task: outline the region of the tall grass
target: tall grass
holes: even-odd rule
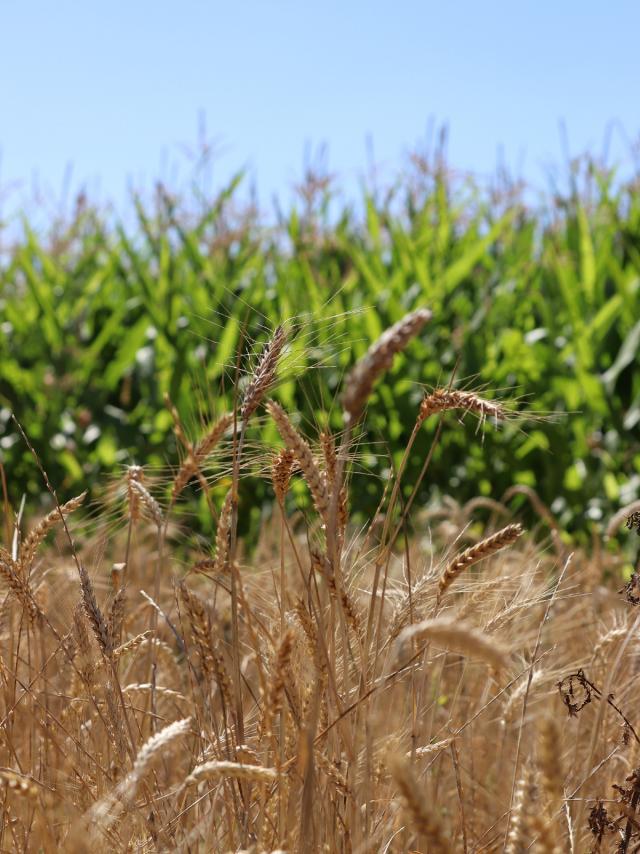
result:
[[[9,420],[9,411],[17,412],[64,497],[76,494],[98,475],[143,459],[153,467],[177,462],[170,412],[162,406],[166,392],[194,435],[213,397],[223,412],[231,409],[236,381],[236,354],[243,339],[260,342],[285,316],[309,333],[297,338],[294,375],[284,377],[275,395],[280,403],[313,424],[327,411],[332,429],[340,429],[340,409],[331,405],[346,370],[386,328],[419,304],[428,306],[437,320],[428,327],[421,360],[400,360],[369,401],[366,428],[371,450],[362,460],[371,474],[353,497],[358,510],[372,514],[378,497],[376,479],[399,462],[423,390],[446,385],[454,374],[456,389],[499,388],[532,410],[570,416],[485,432],[483,446],[475,442],[473,425],[443,434],[431,462],[437,485],[465,502],[476,494],[502,496],[513,483],[534,489],[566,529],[585,532],[638,495],[640,469],[636,426],[640,419],[640,379],[635,367],[640,339],[640,203],[637,176],[625,182],[590,161],[579,162],[569,174],[566,193],[550,191],[533,207],[518,189],[508,185],[485,188],[452,177],[441,155],[427,161],[416,156],[387,192],[375,187],[362,193],[362,217],[341,201],[332,182],[310,177],[299,202],[270,225],[240,201],[237,178],[213,199],[179,198],[161,187],[152,200],[137,200],[135,223],[115,224],[81,198],[74,215],[48,235],[34,232],[27,221],[0,269],[0,416],[4,428],[0,452],[11,478],[11,498],[42,495],[41,481]],[[429,443],[422,432],[405,467],[415,481]],[[336,357],[306,380],[304,373],[327,347]],[[520,492],[513,497],[514,509],[524,509],[527,501]],[[203,496],[199,511],[205,521],[210,511]]]
[[[413,315],[389,331],[355,365],[341,397],[345,412],[341,433],[308,434],[297,413],[269,399],[290,354],[277,329],[259,357],[238,358],[249,377],[207,455],[194,453],[212,433],[208,427],[185,451],[191,477],[225,482],[225,498],[211,506],[215,545],[191,535],[177,513],[184,494],[173,481],[158,482],[141,465],[129,470],[97,515],[81,517],[81,498],[33,525],[5,504],[6,541],[0,552],[0,576],[4,585],[0,619],[0,770],[2,850],[312,852],[633,851],[638,845],[639,766],[636,575],[621,589],[623,559],[594,540],[592,552],[568,550],[560,536],[537,543],[497,500],[489,503],[495,520],[484,532],[474,523],[486,499],[425,510],[416,502],[420,479],[434,477],[428,463],[416,480],[405,464],[377,486],[379,507],[365,525],[351,520],[344,485],[359,489],[357,416],[365,417],[361,393],[373,393],[404,352],[419,360],[429,344],[428,328]],[[251,554],[238,535],[239,524],[258,499],[241,488],[256,464],[257,447],[266,488],[276,495]],[[454,414],[441,406],[439,427],[423,413],[434,404],[428,393],[406,426],[415,444],[420,433],[433,451],[445,435],[461,430]],[[480,418],[497,405],[476,395],[464,418]],[[637,513],[622,536],[635,537]],[[443,389],[434,399],[461,403]],[[178,415],[173,431],[184,433]]]

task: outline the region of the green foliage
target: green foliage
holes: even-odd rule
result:
[[[378,501],[385,472],[400,460],[424,388],[455,381],[518,401],[521,409],[557,415],[479,431],[470,417],[443,430],[420,498],[449,492],[462,501],[482,493],[499,498],[511,484],[531,485],[569,528],[582,532],[621,503],[638,497],[640,482],[640,370],[640,195],[637,180],[623,184],[586,163],[585,173],[572,175],[572,190],[530,210],[510,187],[499,193],[454,183],[443,169],[419,169],[402,177],[388,196],[364,193],[362,218],[337,203],[327,182],[308,183],[302,204],[269,229],[238,202],[239,176],[196,216],[163,191],[152,204],[135,203],[136,223],[114,227],[91,208],[80,206],[73,220],[51,237],[39,237],[25,221],[23,234],[0,271],[0,427],[0,452],[12,497],[43,492],[40,479],[8,416],[13,410],[33,440],[52,479],[64,496],[78,491],[94,477],[133,460],[163,466],[178,459],[163,396],[167,391],[189,423],[196,426],[207,411],[231,407],[238,351],[263,340],[283,318],[298,317],[301,332],[277,394],[313,428],[336,397],[344,373],[386,327],[419,304],[432,308],[435,318],[374,393],[365,422],[371,444],[362,444],[354,506],[370,512]],[[405,477],[407,488],[416,480],[436,428],[429,421],[420,435]],[[339,407],[332,406],[332,427],[340,428]],[[258,482],[256,489],[269,501],[269,486]]]

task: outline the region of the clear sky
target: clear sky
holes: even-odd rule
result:
[[[102,199],[123,200],[128,182],[147,187],[157,178],[169,179],[176,164],[184,173],[188,148],[198,139],[198,115],[206,116],[206,137],[215,143],[214,181],[220,182],[244,165],[256,179],[260,201],[267,203],[274,192],[284,196],[302,172],[305,148],[315,152],[326,142],[328,167],[353,189],[367,165],[367,138],[371,137],[375,161],[390,175],[411,148],[424,144],[429,120],[450,125],[449,156],[453,166],[483,174],[494,172],[500,148],[512,172],[543,183],[545,165],[563,161],[560,121],[566,122],[570,154],[602,151],[607,125],[615,121],[613,156],[627,156],[640,131],[640,62],[637,42],[640,29],[640,3],[597,0],[489,0],[299,1],[279,0],[174,0],[0,0],[0,188],[14,203],[37,183],[60,196],[72,166],[72,188],[85,185]]]

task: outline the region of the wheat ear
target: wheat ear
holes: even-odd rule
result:
[[[27,613],[31,622],[34,622],[42,613],[34,597],[33,592],[27,580],[20,575],[18,566],[9,553],[4,549],[0,549],[0,578],[4,579],[10,591],[20,603]]]
[[[458,576],[463,571],[481,560],[514,543],[523,534],[523,528],[519,523],[508,525],[499,531],[466,549],[450,562],[442,574],[439,581],[439,593],[441,597],[448,588]]]
[[[395,756],[389,763],[391,773],[402,797],[404,808],[411,825],[415,831],[428,845],[428,850],[434,854],[446,854],[452,850],[448,842],[438,817],[427,807],[424,795],[409,763],[403,757]]]
[[[146,487],[138,480],[133,480],[130,485],[131,489],[137,493],[143,505],[144,505],[152,519],[158,528],[162,528],[164,521],[163,514],[158,501],[154,498]]]
[[[298,432],[281,406],[276,402],[272,400],[267,403],[267,408],[276,425],[279,432],[288,449],[293,452],[311,493],[315,506],[323,520],[326,522],[329,505],[329,496],[325,481],[314,459],[308,444]]]
[[[185,780],[185,786],[194,785],[204,780],[228,777],[261,783],[270,783],[276,780],[278,776],[276,769],[258,765],[227,761],[208,761],[195,767]]]
[[[246,390],[240,411],[241,420],[246,423],[258,407],[264,396],[271,386],[275,377],[278,361],[287,340],[287,333],[285,327],[280,324],[264,348]]]
[[[227,430],[233,422],[233,416],[226,412],[214,423],[197,444],[193,448],[187,441],[188,452],[181,464],[174,479],[170,502],[173,505],[192,477],[199,474],[201,468],[213,450],[219,443]],[[184,436],[181,431],[177,436]]]
[[[427,321],[431,320],[432,314],[428,309],[419,309],[410,313],[383,333],[356,364],[347,377],[345,383],[346,389],[342,400],[345,422],[351,424],[359,419],[376,381],[381,375],[391,367],[395,355],[404,350],[410,340],[419,333]]]
[[[546,796],[548,813],[552,815],[560,808],[564,799],[564,792],[563,788],[564,774],[562,763],[562,738],[557,721],[549,715],[545,715],[538,724],[539,734],[538,765],[540,772],[540,781],[541,787]]]
[[[132,770],[122,785],[122,791],[125,796],[130,797],[134,794],[139,784],[155,763],[168,749],[175,741],[188,733],[191,726],[191,718],[187,717],[170,724],[149,738],[139,751],[134,763]]]
[[[472,392],[454,390],[441,388],[425,396],[420,407],[418,418],[419,424],[432,415],[444,411],[461,409],[467,412],[473,412],[482,419],[489,417],[499,420],[504,420],[507,416],[507,412],[501,404],[493,401],[487,400]]]
[[[295,455],[292,449],[282,449],[276,456],[273,461],[271,473],[271,477],[275,495],[278,503],[283,506],[295,464]]]
[[[84,566],[80,565],[79,569],[83,604],[85,613],[93,631],[101,650],[107,657],[111,657],[113,647],[112,640],[107,623],[97,603],[92,583]]]
[[[441,617],[425,620],[407,627],[398,635],[398,645],[401,650],[409,641],[427,639],[446,649],[474,658],[480,658],[497,669],[504,667],[508,661],[507,651],[497,642],[475,628],[450,618]]]
[[[213,565],[213,572],[217,574],[224,572],[228,565],[231,520],[232,514],[232,492],[230,489],[226,496],[219,516],[216,534],[215,559]]]
[[[19,568],[21,572],[28,571],[34,559],[37,549],[48,533],[60,520],[61,513],[65,516],[69,515],[81,506],[87,494],[86,491],[47,514],[25,538],[20,549],[18,561]]]

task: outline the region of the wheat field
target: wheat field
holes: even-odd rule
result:
[[[394,360],[430,319],[429,311],[417,310],[386,331],[342,382],[343,430],[311,434],[271,396],[288,343],[287,326],[279,327],[251,366],[234,411],[220,415],[192,438],[169,402],[182,463],[162,484],[140,465],[127,467],[98,519],[85,511],[85,495],[60,505],[43,469],[54,509],[31,522],[26,508],[11,508],[4,490],[0,672],[2,851],[359,852],[628,852],[640,850],[640,685],[637,673],[640,592],[617,543],[640,527],[637,507],[623,508],[589,549],[572,550],[550,512],[531,490],[519,486],[541,519],[530,531],[503,504],[483,496],[461,505],[451,496],[434,509],[412,501],[418,486],[402,478],[417,433],[457,429],[457,419],[476,418],[483,431],[496,429],[513,414],[500,401],[450,387],[425,392],[402,463],[381,483],[379,512],[369,521],[351,517],[348,494],[358,487],[353,462],[369,396]],[[261,449],[261,472],[272,484],[273,508],[251,549],[237,533],[246,502],[239,488],[265,425],[276,428],[280,443]],[[200,542],[176,516],[186,486],[195,483],[206,493],[217,530],[214,543]],[[229,487],[221,503],[211,499],[210,485],[223,475]],[[429,455],[419,478],[429,478]],[[302,489],[309,501],[295,507]]]

